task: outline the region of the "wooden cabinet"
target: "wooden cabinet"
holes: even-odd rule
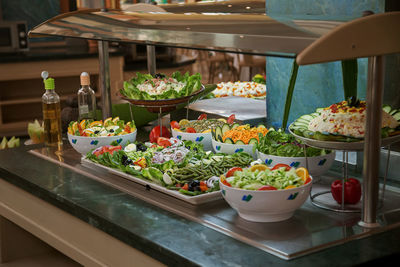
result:
[[[80,86],[80,82],[79,77],[81,72],[85,71],[90,73],[92,86],[99,97],[100,95],[98,88],[99,61],[97,57],[65,59],[58,59],[42,61],[35,61],[8,63],[0,63],[0,136],[27,135],[27,125],[29,121],[42,118],[41,97],[44,92],[44,88],[43,81],[40,75],[42,70],[47,70],[51,77],[55,79],[56,91],[60,96],[62,106],[65,106],[65,100],[70,96],[75,96]],[[123,84],[123,56],[110,56],[110,80],[112,95],[112,100],[116,100],[116,94]]]

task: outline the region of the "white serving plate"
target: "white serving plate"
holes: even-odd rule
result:
[[[145,180],[123,172],[119,170],[104,166],[86,159],[86,157],[81,157],[81,163],[90,167],[95,167],[104,170],[108,171],[110,173],[117,175],[121,177],[145,186],[149,186],[150,188],[166,194],[176,198],[194,205],[197,205],[217,200],[221,199],[222,197],[221,191],[217,191],[203,194],[195,196],[190,196],[182,194],[177,191],[168,189],[160,185],[154,183],[148,180]]]

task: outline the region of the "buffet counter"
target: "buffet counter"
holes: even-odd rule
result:
[[[348,266],[373,261],[390,260],[400,253],[400,229],[396,228],[373,236],[351,241],[302,257],[287,261],[279,258],[263,250],[240,241],[226,234],[162,208],[140,198],[146,188],[138,188],[136,193],[125,191],[130,186],[120,183],[119,188],[110,180],[100,181],[96,172],[83,169],[77,157],[75,168],[68,168],[63,165],[63,159],[51,161],[33,154],[31,150],[46,150],[39,144],[0,151],[0,215],[13,222],[81,264],[91,266],[122,266],[141,265],[156,266],[164,264],[174,266],[264,266],[268,265],[291,266],[333,266]],[[308,220],[312,221],[316,218],[310,212]],[[2,241],[3,250],[7,247],[7,242]],[[69,145],[65,144],[64,149],[70,149]]]

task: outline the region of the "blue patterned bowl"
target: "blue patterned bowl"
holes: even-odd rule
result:
[[[245,190],[224,185],[220,180],[219,182],[221,192],[224,198],[231,207],[237,211],[240,217],[246,220],[256,222],[276,222],[286,220],[293,216],[294,212],[304,204],[308,197],[311,189],[312,181],[305,185],[296,188],[270,191]]]
[[[201,143],[203,145],[203,149],[206,151],[211,151],[212,149],[212,145],[211,141],[212,137],[211,132],[207,133],[189,133],[177,131],[175,129],[171,129],[172,135],[174,137],[181,140],[189,140],[197,143]]]
[[[257,158],[262,160],[265,164],[271,167],[275,166],[276,164],[281,163],[297,168],[299,167],[303,167],[307,168],[306,160],[308,160],[308,170],[311,176],[318,176],[322,175],[328,171],[332,165],[334,161],[335,157],[335,150],[330,153],[322,156],[308,157],[309,158],[303,157],[283,157],[279,156],[269,155],[262,153],[257,150],[256,155],[257,153]]]
[[[134,132],[129,134],[116,136],[94,137],[77,136],[68,134],[68,139],[72,147],[77,151],[83,155],[85,155],[90,151],[94,149],[102,146],[109,145],[114,141],[120,145],[125,146],[128,141],[133,142],[136,140],[137,130]]]
[[[256,159],[256,155],[257,154],[253,153],[253,145],[242,145],[230,144],[219,142],[213,139],[212,140],[212,145],[214,152],[218,153],[222,153],[231,154],[238,152],[245,152],[253,156],[254,159]]]

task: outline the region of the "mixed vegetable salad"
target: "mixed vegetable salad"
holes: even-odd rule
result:
[[[220,127],[213,128],[212,133],[214,140],[225,143],[230,144],[236,144],[240,145],[251,144],[253,145],[258,143],[260,135],[263,136],[267,134],[268,130],[264,125],[260,125],[257,127],[252,127],[248,124],[244,125],[239,125],[237,122],[231,125],[227,123]]]
[[[153,76],[149,74],[144,74],[138,73],[129,81],[124,81],[124,88],[120,90],[121,94],[131,99],[140,100],[161,100],[179,98],[188,96],[201,89],[201,75],[198,73],[190,76],[188,72],[182,74],[178,71],[173,73],[171,77],[167,77],[163,74],[157,74]]]
[[[272,155],[284,157],[311,157],[325,155],[332,151],[307,146],[304,150],[304,145],[297,141],[293,135],[286,133],[280,129],[276,131],[274,128],[270,128],[267,134],[263,136],[260,135],[258,144],[256,146],[257,150],[262,153],[269,155]]]
[[[222,183],[227,186],[248,190],[281,190],[295,188],[311,182],[311,179],[306,168],[301,167],[296,169],[284,164],[277,164],[271,169],[265,165],[261,164],[257,164],[247,168],[243,169],[239,167],[235,167],[231,169],[224,175],[220,177]]]
[[[174,138],[167,138],[159,137],[156,144],[152,143],[134,143],[127,145],[124,149],[120,146],[107,146],[101,147],[87,154],[85,158],[108,167],[115,168],[140,178],[146,179],[172,190],[176,190],[184,194],[193,196],[205,193],[219,190],[218,176],[224,173],[233,166],[247,167],[253,160],[249,154],[242,152],[231,155],[217,154],[204,151],[201,144],[190,141],[184,141]]]
[[[201,114],[198,118],[197,120],[193,120],[189,121],[190,120],[184,119],[180,120],[179,123],[176,121],[171,121],[170,126],[171,124],[171,129],[173,129],[176,131],[190,133],[210,133],[212,128],[221,127],[226,123],[231,124],[233,123],[235,119],[235,115],[233,114],[226,120],[222,118],[220,119],[207,119],[207,114]]]
[[[119,117],[111,118],[111,117],[104,120],[104,123],[102,120],[98,121],[91,120],[71,121],[68,127],[68,133],[72,135],[78,136],[99,137],[113,136],[129,134],[136,131],[136,127],[134,121],[130,121],[126,123],[124,120],[120,120]]]

